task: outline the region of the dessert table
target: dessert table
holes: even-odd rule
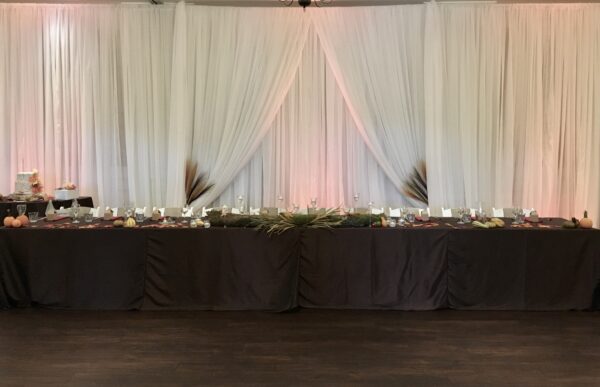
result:
[[[17,212],[17,205],[26,203],[27,207],[26,213],[34,212],[38,212],[39,216],[43,217],[46,211],[48,205],[48,201],[39,200],[35,201],[10,201],[2,200],[0,203],[0,222],[9,214],[12,216],[16,216]],[[57,210],[61,207],[70,208],[73,200],[53,200],[53,205]],[[93,199],[88,196],[76,198],[81,206],[93,208]]]
[[[498,229],[476,229],[469,225],[459,225],[452,219],[433,219],[398,228],[344,228],[324,229],[294,228],[279,235],[270,236],[256,229],[227,227],[193,228],[179,221],[168,225],[147,221],[135,228],[113,228],[112,222],[99,220],[75,225],[69,221],[41,222],[24,229],[0,228],[0,308],[37,306],[72,309],[177,309],[260,310],[283,311],[297,307],[416,310],[452,309],[571,310],[600,309],[600,230],[562,229],[560,219],[545,219],[539,224],[511,225]]]

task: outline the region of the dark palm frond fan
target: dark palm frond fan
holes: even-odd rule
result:
[[[413,171],[404,182],[403,189],[404,194],[408,197],[423,203],[427,205],[428,203],[427,175],[426,164],[422,160],[418,162],[417,166],[413,167]]]
[[[187,159],[185,167],[185,183],[186,205],[190,205],[214,186],[214,184],[208,183],[207,174],[205,173],[198,172],[198,167],[197,162]]]

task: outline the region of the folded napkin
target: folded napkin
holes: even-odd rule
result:
[[[390,217],[397,217],[397,218],[401,217],[401,209],[399,208],[394,209],[390,208],[389,209],[389,213]]]

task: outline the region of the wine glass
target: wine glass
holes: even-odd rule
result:
[[[182,223],[187,223],[187,219],[186,216],[188,213],[190,209],[189,205],[187,204],[185,204],[184,207],[181,208],[181,211]]]
[[[25,204],[20,204],[18,205],[17,206],[17,210],[18,216],[21,216],[25,214],[27,207],[27,205]]]
[[[72,205],[72,213],[73,219],[72,223],[76,224],[80,223],[78,219],[80,208],[79,204],[75,201],[74,202]]]
[[[239,195],[237,199],[238,201],[238,208],[240,212],[240,214],[243,214],[244,212],[244,199],[243,195]]]
[[[298,213],[299,209],[299,205],[298,205],[295,203],[293,203],[293,212],[294,214]]]
[[[318,198],[314,197],[310,199],[310,203],[313,210],[316,210],[317,206],[317,199]]]
[[[457,210],[458,220],[457,224],[461,224],[460,225],[464,224],[463,217],[464,217],[465,209],[463,208],[458,208]]]
[[[372,227],[372,211],[374,204],[374,202],[370,201],[368,202],[369,220],[369,227]]]
[[[351,213],[354,213],[356,208],[357,208],[359,199],[360,198],[360,194],[357,192],[353,194],[354,205],[350,210]]]
[[[463,208],[462,222],[465,224],[469,224],[471,221],[471,212],[470,208]]]
[[[414,223],[416,219],[416,217],[413,211],[411,210],[409,210],[406,216],[406,220],[410,223]]]
[[[514,224],[523,224],[524,222],[524,213],[523,209],[519,207],[515,207],[513,210],[514,220]]]

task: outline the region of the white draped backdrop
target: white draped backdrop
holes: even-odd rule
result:
[[[298,9],[191,6],[181,3],[176,6],[124,5],[0,5],[0,193],[12,192],[16,172],[38,168],[48,192],[70,179],[102,205],[120,205],[128,201],[140,206],[175,206],[183,204],[183,162],[188,158],[196,159],[216,186],[195,205],[235,205],[238,194],[251,206],[278,206],[305,205],[316,196],[320,206],[354,205],[353,194],[360,193],[359,207],[372,200],[378,206],[413,204],[400,193],[403,182],[419,159],[427,162],[430,206],[493,205],[535,207],[544,215],[579,216],[586,207],[598,220],[600,200],[600,6],[592,4],[550,5],[437,4],[373,7]]]

